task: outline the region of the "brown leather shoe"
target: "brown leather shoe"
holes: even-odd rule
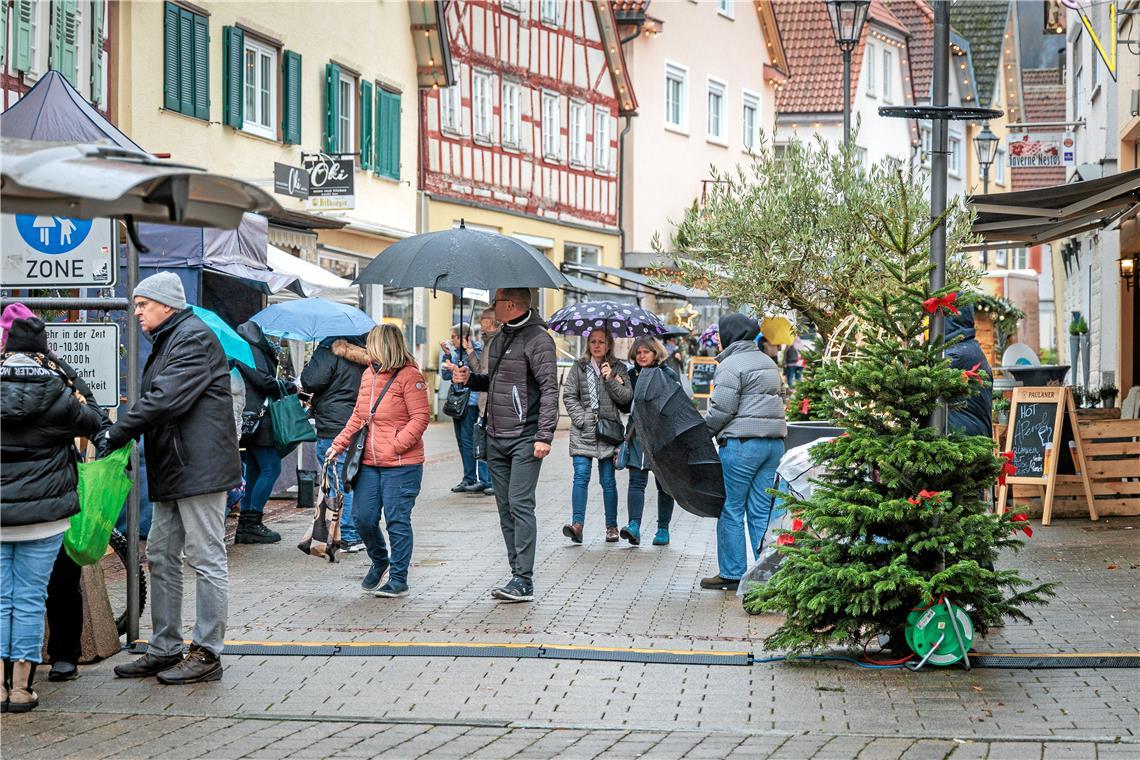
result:
[[[176,665],[158,675],[158,681],[167,685],[177,685],[190,684],[209,681],[221,680],[223,670],[219,656],[197,645],[191,645],[188,654]]]
[[[113,671],[118,678],[140,678],[152,676],[175,666],[181,662],[182,658],[181,654],[166,656],[153,655],[149,652],[131,662],[116,666]]]
[[[573,543],[581,544],[583,527],[581,523],[565,524],[562,530],[563,535],[571,539]]]
[[[606,528],[605,541],[613,543],[619,541],[619,529],[615,526]]]

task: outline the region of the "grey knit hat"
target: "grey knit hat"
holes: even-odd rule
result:
[[[183,285],[179,277],[171,272],[160,272],[141,280],[133,292],[132,296],[146,298],[166,305],[178,310],[184,310],[187,306]]]

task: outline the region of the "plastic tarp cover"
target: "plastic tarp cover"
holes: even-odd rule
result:
[[[275,294],[273,300],[278,301],[292,300],[301,297],[290,291],[300,290],[306,298],[316,296],[347,305],[358,306],[360,299],[360,288],[351,282],[270,244],[267,251],[267,259],[269,266],[275,273],[296,277],[296,284],[288,290]]]
[[[49,71],[22,97],[0,116],[0,133],[3,137],[46,141],[91,143],[110,142],[120,147],[143,150],[113,125],[85,100],[59,72]]]

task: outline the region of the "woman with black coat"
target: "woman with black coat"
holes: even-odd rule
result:
[[[256,323],[248,320],[237,328],[238,334],[251,345],[255,364],[253,369],[240,362],[236,365],[245,383],[246,389],[245,412],[260,415],[254,433],[241,437],[242,459],[245,473],[246,489],[241,505],[235,543],[275,543],[280,541],[281,536],[263,525],[263,512],[281,470],[281,460],[275,448],[271,419],[267,411],[268,402],[296,392],[295,386],[288,383],[278,383],[277,376],[279,362],[277,352]]]

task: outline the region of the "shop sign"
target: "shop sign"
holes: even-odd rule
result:
[[[302,153],[302,166],[308,174],[309,182],[309,192],[306,205],[308,209],[317,211],[326,210],[349,210],[354,208],[354,188],[355,154]]]
[[[299,198],[308,198],[310,191],[309,173],[301,168],[274,162],[274,193]]]
[[[1075,141],[1073,132],[1062,133],[1011,133],[1008,138],[1007,152],[1009,168],[1046,167],[1075,166]]]
[[[111,219],[85,219],[27,214],[3,214],[2,219],[2,265],[0,269],[0,284],[6,288],[109,287],[114,284],[117,269],[113,243],[114,226]]]

